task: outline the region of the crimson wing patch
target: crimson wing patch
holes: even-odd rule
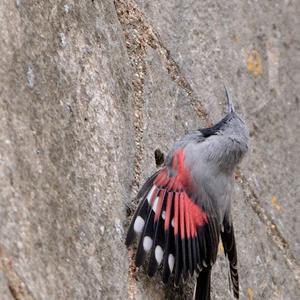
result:
[[[181,276],[185,279],[189,274],[192,275],[196,271],[200,272],[202,268],[210,267],[215,262],[219,238],[219,227],[213,214],[207,209],[208,205],[200,206],[201,200],[200,196],[194,190],[193,181],[190,173],[184,164],[184,149],[179,149],[173,154],[171,165],[163,168],[151,177],[144,185],[138,195],[142,199],[136,211],[129,228],[126,240],[126,245],[131,244],[136,234],[140,236],[138,247],[136,254],[136,266],[140,266],[143,263],[147,253],[150,254],[148,269],[148,275],[153,276],[160,265],[162,265],[163,275],[163,282],[167,282],[172,273],[174,276],[175,284],[178,284]]]

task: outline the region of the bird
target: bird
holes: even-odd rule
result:
[[[162,280],[165,284],[172,279],[177,286],[181,280],[185,281],[190,276],[196,276],[196,281],[193,298],[197,300],[211,300],[211,275],[212,267],[216,261],[220,237],[229,263],[229,270],[234,298],[239,299],[239,279],[237,265],[237,251],[231,209],[231,201],[234,185],[234,176],[236,168],[247,152],[249,147],[249,131],[243,119],[239,117],[235,110],[231,97],[225,86],[225,93],[227,100],[228,111],[225,117],[211,127],[194,130],[177,140],[165,158],[165,163],[151,176],[146,180],[137,194],[136,198],[140,200],[128,229],[125,244],[129,247],[137,237],[138,243],[135,258],[135,267],[140,267],[147,259],[148,263],[147,273],[151,278],[159,268],[162,274]]]

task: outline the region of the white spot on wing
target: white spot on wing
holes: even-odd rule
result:
[[[174,217],[171,222],[172,227],[174,227]]]
[[[164,210],[162,213],[162,219],[165,220],[165,218],[166,212]]]
[[[172,273],[174,266],[175,259],[173,254],[169,254],[168,259],[168,263],[171,274]]]
[[[155,251],[155,257],[159,266],[160,262],[161,263],[163,256],[163,251],[161,247],[162,246],[157,245],[159,246],[156,246]]]
[[[152,247],[153,241],[149,236],[145,236],[143,242],[143,247],[146,252],[150,251],[151,247]]]
[[[156,213],[158,203],[159,197],[156,197],[153,204],[152,208],[155,213]]]
[[[151,189],[147,196],[148,203],[150,203],[151,198],[153,193],[156,188],[155,184]]]
[[[137,233],[141,233],[143,229],[145,222],[142,217],[138,216],[135,221],[134,226],[134,231]]]

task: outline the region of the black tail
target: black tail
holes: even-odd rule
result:
[[[239,281],[237,265],[237,253],[235,239],[234,233],[234,229],[232,224],[225,223],[224,226],[224,230],[221,234],[222,241],[224,248],[225,254],[228,258],[230,265],[230,270],[231,280],[233,285],[233,289],[234,297],[239,300]]]
[[[204,268],[200,273],[197,279],[194,295],[194,300],[210,300],[211,277],[211,269]]]

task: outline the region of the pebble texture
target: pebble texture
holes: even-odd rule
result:
[[[238,245],[241,299],[295,300],[300,298],[300,170],[299,100],[300,88],[299,1],[212,1],[172,0],[166,1],[122,0],[66,1],[1,0],[0,6],[0,299],[192,299],[193,278],[176,288],[171,285],[164,286],[157,278],[149,279],[141,269],[137,271],[133,264],[134,248],[125,249],[124,235],[136,202],[134,198],[138,188],[155,169],[154,151],[158,149],[165,153],[176,139],[190,130],[211,124],[225,114],[224,83],[232,92],[237,109],[246,120],[251,131],[251,151],[236,174],[236,187],[233,203],[233,214]],[[228,286],[228,265],[220,245],[218,261],[213,270],[212,287],[213,299],[232,299]]]

